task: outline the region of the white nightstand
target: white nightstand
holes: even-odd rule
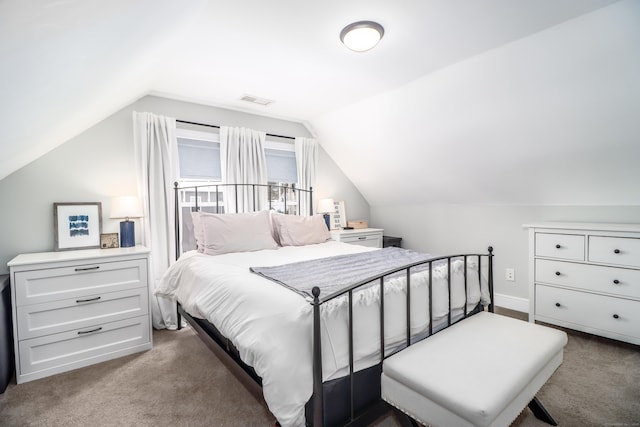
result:
[[[382,248],[383,246],[383,229],[371,228],[363,228],[365,229],[341,230],[331,230],[330,232],[333,240],[353,244],[364,246]]]
[[[12,296],[12,306],[17,384],[153,348],[149,305],[148,266],[149,249],[139,246],[132,248],[98,249],[25,254],[19,255],[9,262]]]

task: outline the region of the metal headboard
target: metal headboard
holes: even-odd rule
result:
[[[308,202],[308,215],[313,215],[313,188],[305,189],[297,188],[295,184],[289,185],[255,184],[210,184],[188,185],[180,186],[180,183],[174,181],[174,194],[175,216],[174,224],[175,228],[176,256],[177,260],[180,255],[180,211],[181,207],[180,198],[180,190],[193,190],[195,195],[192,211],[199,211],[200,207],[198,204],[198,190],[206,188],[209,189],[213,188],[216,195],[215,204],[215,209],[216,213],[220,213],[221,202],[219,199],[220,190],[233,189],[235,197],[235,213],[238,213],[238,189],[249,189],[253,203],[252,206],[256,207],[257,201],[257,190],[266,189],[268,195],[274,190],[282,191],[285,210],[287,206],[287,195],[293,191],[293,199],[288,200],[297,202],[298,210],[298,215],[302,213],[299,211],[303,197],[307,198]],[[268,196],[268,209],[273,210],[273,201]]]

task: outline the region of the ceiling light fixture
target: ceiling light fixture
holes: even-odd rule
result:
[[[345,46],[354,51],[359,52],[367,51],[376,46],[384,34],[384,28],[379,24],[372,21],[359,21],[345,26],[340,34],[340,39]]]

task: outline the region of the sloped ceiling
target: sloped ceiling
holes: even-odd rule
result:
[[[48,0],[35,1],[7,0],[0,2],[0,91],[2,98],[0,153],[0,179],[135,100],[149,93],[304,122],[317,135],[321,144],[372,205],[396,201],[467,203],[639,204],[638,171],[632,160],[639,159],[638,98],[640,10],[635,0],[367,0],[304,2],[297,0],[260,1]],[[348,51],[338,40],[339,31],[350,22],[365,19],[379,21],[385,28],[385,37],[373,51],[358,54]],[[269,107],[254,106],[238,99],[245,93],[275,100]]]

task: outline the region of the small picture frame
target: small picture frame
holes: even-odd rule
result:
[[[102,222],[101,202],[82,202],[62,203],[53,203],[54,213],[54,235],[55,251],[98,248],[102,247],[100,237]]]
[[[119,248],[119,237],[118,233],[102,233],[104,234],[100,234],[100,248],[103,249],[115,248]]]
[[[331,217],[331,229],[341,229],[347,225],[345,210],[345,201],[334,201],[334,211]]]

